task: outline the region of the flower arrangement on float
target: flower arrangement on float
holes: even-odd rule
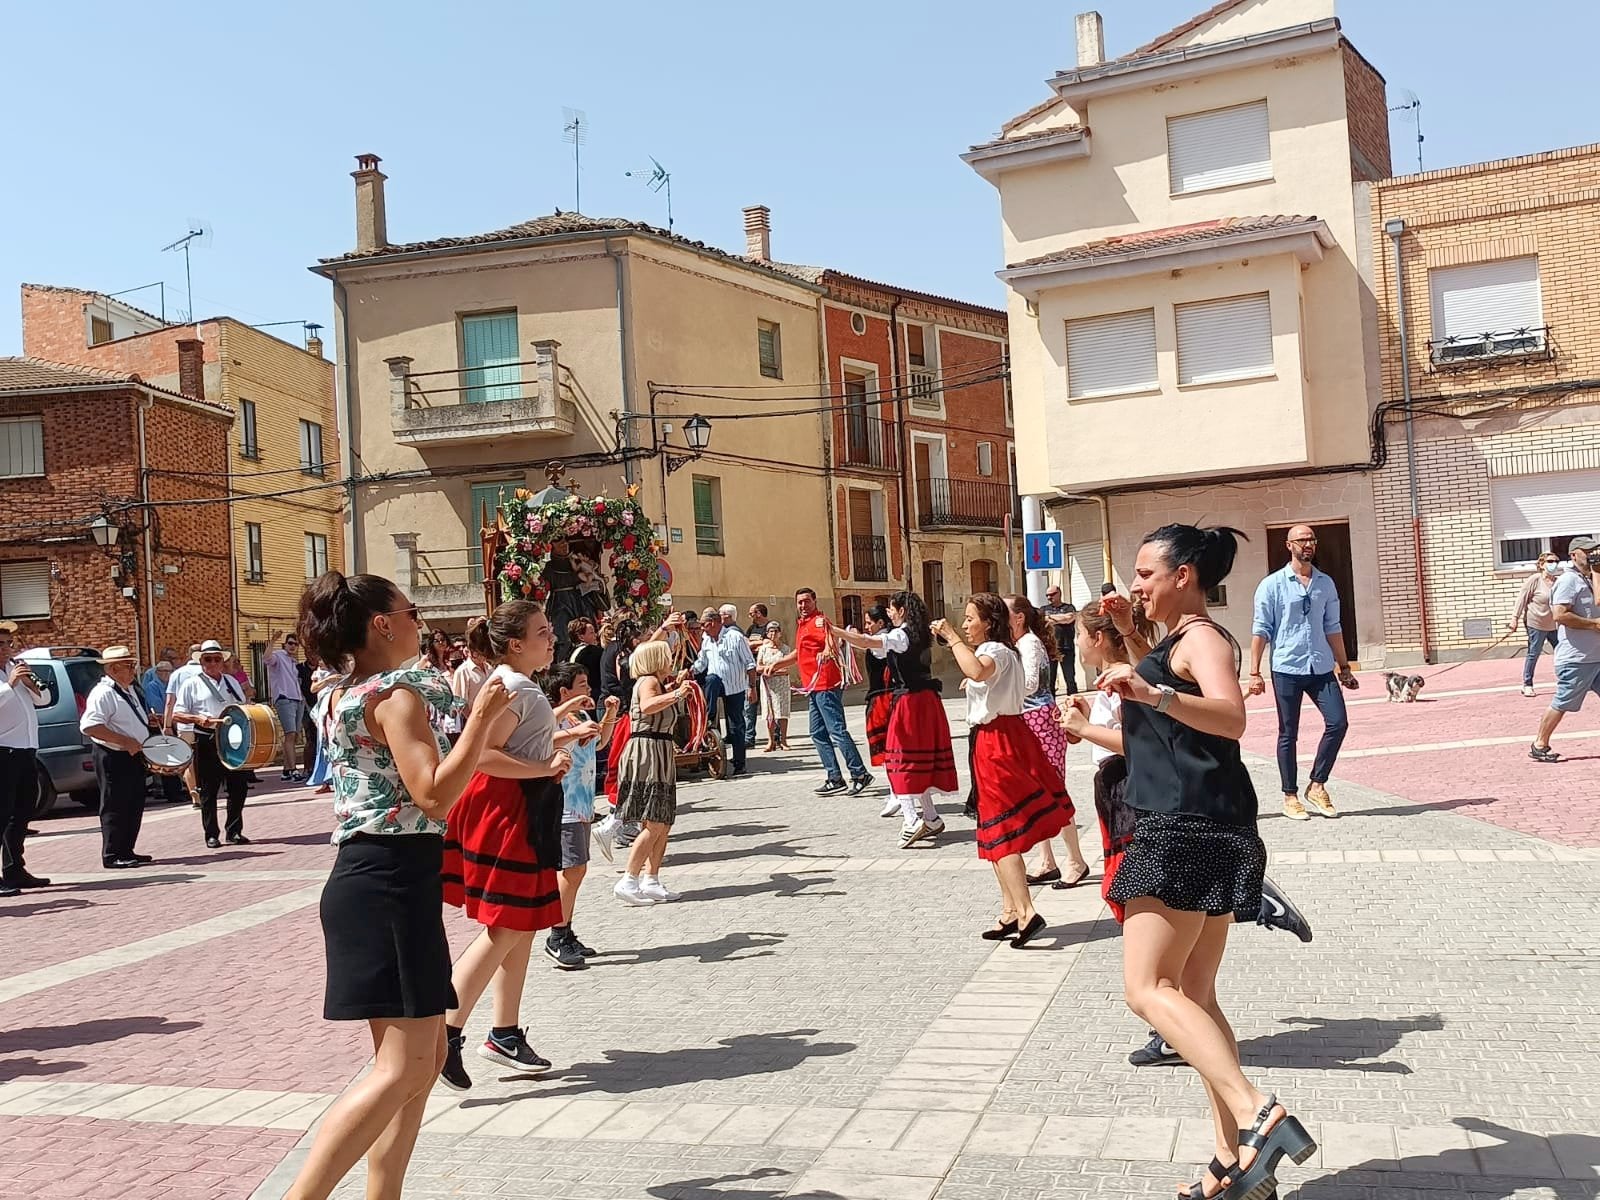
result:
[[[636,485],[621,499],[572,495],[547,501],[525,489],[518,489],[500,505],[499,524],[503,540],[494,560],[501,600],[526,599],[543,602],[550,594],[543,577],[558,542],[598,544],[612,576],[615,607],[625,609],[647,624],[658,622],[666,616],[667,584],[657,562],[662,547],[642,506],[635,500]]]

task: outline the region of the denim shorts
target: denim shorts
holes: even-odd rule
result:
[[[302,699],[287,697],[276,697],[273,702],[273,707],[277,715],[283,733],[293,735],[299,734],[305,713],[305,705]]]
[[[1550,708],[1564,713],[1580,711],[1587,693],[1592,692],[1600,693],[1600,662],[1557,664],[1555,668],[1556,689]]]

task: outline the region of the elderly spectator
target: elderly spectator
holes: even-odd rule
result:
[[[1527,631],[1527,650],[1523,667],[1522,696],[1531,697],[1535,694],[1533,685],[1535,668],[1543,648],[1547,643],[1554,651],[1558,646],[1557,626],[1551,608],[1551,592],[1563,569],[1560,559],[1553,553],[1546,553],[1539,556],[1535,572],[1525,581],[1512,617],[1507,625],[1508,632],[1514,632],[1520,622],[1525,622]]]
[[[693,664],[696,676],[704,675],[708,718],[713,719],[715,698],[722,699],[726,739],[732,750],[732,761],[727,778],[734,778],[745,773],[747,756],[745,705],[753,700],[756,688],[755,675],[756,664],[745,635],[736,624],[724,625],[724,611],[708,607],[702,614],[703,637],[700,650]],[[738,611],[728,606],[736,622]]]

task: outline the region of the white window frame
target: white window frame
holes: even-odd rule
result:
[[[1586,470],[1497,477],[1489,479],[1489,509],[1494,567],[1499,572],[1526,572],[1532,569],[1539,554],[1554,551],[1553,541],[1600,534],[1600,470]],[[1506,520],[1506,511],[1513,503],[1498,495],[1497,489],[1528,491],[1530,486],[1540,492],[1563,496],[1571,512],[1565,516],[1552,515]],[[1506,542],[1534,543],[1535,556],[1508,560],[1503,557],[1503,549]],[[1539,480],[1548,481],[1544,487],[1538,485]]]
[[[325,475],[325,461],[323,455],[323,426],[319,423],[300,418],[300,468],[302,473],[320,477]],[[315,438],[310,436],[311,430],[315,430]]]
[[[979,478],[992,478],[994,474],[994,444],[990,441],[978,441],[976,445],[976,470]]]
[[[1166,126],[1169,191],[1172,198],[1273,181],[1270,115],[1266,99],[1262,99],[1214,109],[1168,116]],[[1256,111],[1260,114],[1260,130],[1265,158],[1242,160],[1236,165],[1213,166],[1197,174],[1198,182],[1187,186],[1178,174],[1179,155],[1174,153],[1174,132],[1180,137],[1214,137],[1231,123],[1237,126],[1247,122],[1253,123]]]
[[[783,359],[781,335],[781,323],[758,318],[757,330],[758,371],[762,377],[783,380]],[[770,329],[773,361],[770,365],[762,359],[761,346],[761,334]]]
[[[1537,255],[1522,255],[1509,258],[1430,269],[1428,274],[1432,335],[1432,361],[1439,364],[1509,355],[1542,353],[1546,347],[1543,312],[1542,277]],[[1481,284],[1479,290],[1500,289],[1499,307],[1510,314],[1472,323],[1470,318],[1458,318],[1464,327],[1454,330],[1446,312],[1445,294],[1451,281],[1501,270],[1514,271],[1525,264],[1532,267],[1532,278]],[[1491,329],[1466,328],[1469,323],[1495,325]],[[1489,308],[1497,307],[1494,301],[1480,302]],[[1454,346],[1440,345],[1456,338]]]
[[[721,490],[721,477],[695,475],[691,481],[691,520],[694,530],[695,553],[702,556],[723,557],[727,551],[723,501]],[[701,524],[694,506],[694,486],[702,482],[710,484],[710,490],[713,524],[704,528]],[[715,549],[702,548],[701,528],[715,529]],[[713,540],[706,537],[705,542]]]
[[[31,620],[47,620],[51,618],[50,565],[48,559],[0,559],[0,618],[18,621]],[[39,611],[36,605],[23,603],[22,589],[25,585],[36,591],[42,589],[44,609]],[[25,567],[28,578],[26,583],[20,578]]]
[[[44,422],[42,414],[23,414],[15,416],[0,417],[0,429],[7,430],[6,443],[16,442],[16,448],[7,450],[0,458],[0,478],[7,479],[41,478],[45,476]]]
[[[1065,323],[1067,370],[1067,388],[1069,400],[1086,400],[1156,393],[1160,393],[1159,359],[1155,311],[1153,307],[1111,313],[1087,315],[1068,319]],[[1071,368],[1073,335],[1076,329],[1086,337],[1107,337],[1112,322],[1131,322],[1136,318],[1149,320],[1149,378],[1141,376],[1138,380],[1113,385],[1080,387],[1074,381],[1075,372]]]
[[[849,461],[850,437],[850,412],[858,407],[850,402],[845,386],[847,374],[863,377],[867,381],[866,397],[859,409],[868,420],[884,422],[886,427],[880,427],[880,439],[894,434],[892,417],[883,417],[879,408],[885,401],[880,367],[877,363],[840,356],[839,361],[839,382],[841,397],[841,412],[844,422],[843,444],[838,465],[847,471],[853,464]],[[872,426],[868,425],[870,443]]]
[[[304,550],[306,577],[308,582],[317,579],[328,571],[328,536],[324,534],[306,531],[304,535]]]
[[[1261,292],[1234,296],[1220,297],[1174,305],[1174,326],[1177,363],[1177,381],[1180,388],[1200,387],[1242,381],[1274,378],[1276,373],[1270,292]],[[1264,310],[1266,325],[1265,362],[1255,361],[1232,367],[1214,368],[1197,377],[1186,377],[1184,342],[1184,326],[1186,319],[1196,323],[1224,319],[1225,306],[1231,306],[1235,312],[1242,311],[1240,306],[1247,303],[1254,309]]]
[[[945,419],[946,412],[943,392],[939,338],[939,326],[935,323],[900,321],[900,347],[904,359],[908,410],[928,419]],[[910,361],[908,330],[914,325],[923,331],[923,364],[913,366]],[[932,376],[932,392],[925,398],[913,395],[910,376],[913,371]]]
[[[264,582],[264,532],[261,522],[244,522],[244,533],[246,545],[245,564],[245,579],[247,583],[258,584]]]
[[[241,439],[239,449],[241,457],[252,460],[259,460],[261,456],[260,451],[258,425],[258,409],[256,401],[241,396],[239,413],[240,419],[240,433]]]

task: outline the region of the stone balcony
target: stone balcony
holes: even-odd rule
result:
[[[554,438],[573,435],[578,421],[577,405],[568,397],[559,356],[559,342],[552,340],[533,341],[534,359],[485,369],[503,377],[488,383],[469,382],[473,373],[463,369],[412,372],[413,358],[401,355],[384,360],[389,369],[392,429],[396,443],[413,446],[457,445],[520,437]]]

